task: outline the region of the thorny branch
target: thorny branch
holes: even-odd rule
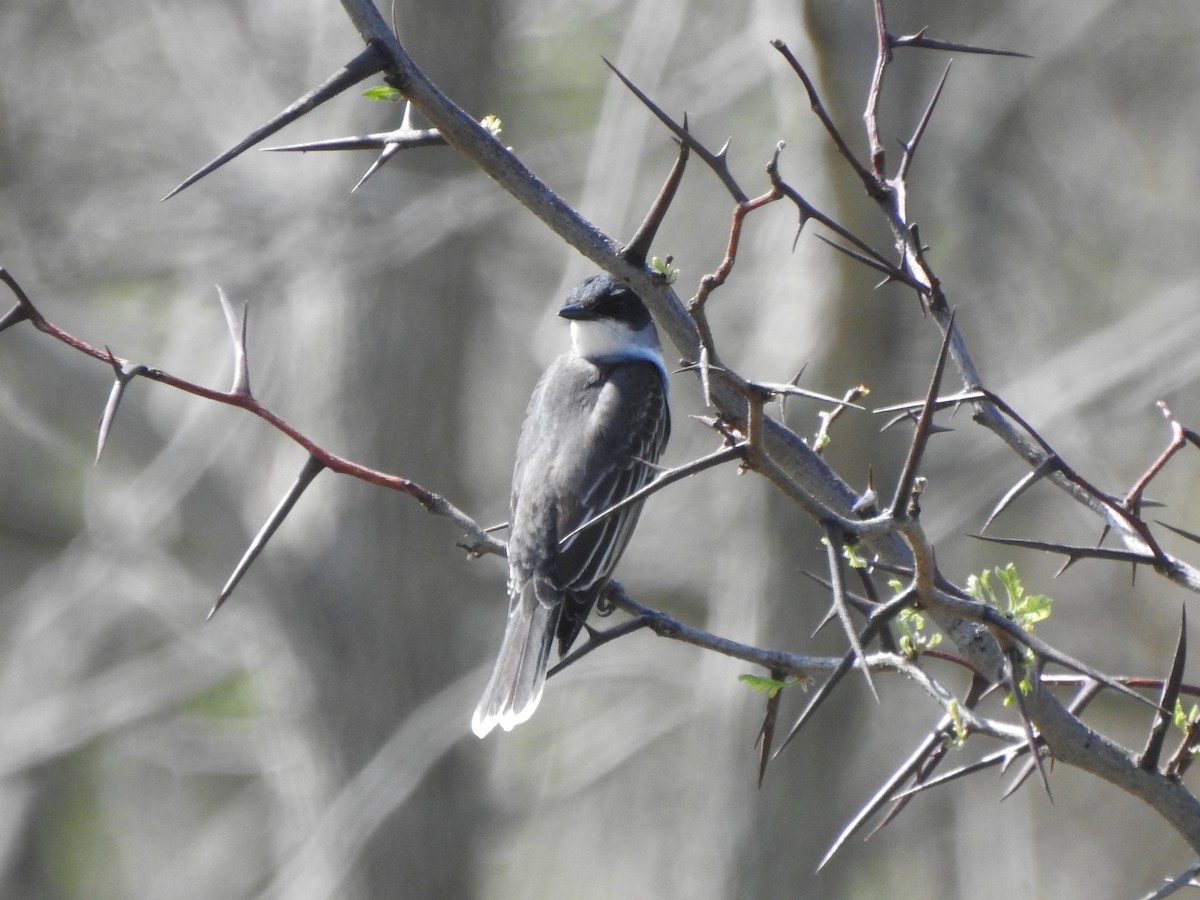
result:
[[[1200,589],[1196,569],[1164,553],[1135,509],[1142,490],[1137,486],[1123,504],[1099,491],[1065,463],[1039,435],[1016,414],[984,390],[969,353],[953,322],[953,314],[921,244],[916,226],[907,220],[907,180],[918,148],[945,84],[944,74],[904,150],[896,175],[889,177],[877,124],[885,74],[895,47],[912,47],[1014,56],[1019,54],[936,41],[921,34],[900,39],[887,32],[882,0],[875,0],[878,53],[864,117],[871,151],[869,168],[859,163],[825,111],[814,86],[801,65],[780,41],[775,44],[802,80],[811,105],[841,153],[879,205],[892,228],[901,262],[898,267],[880,262],[877,254],[852,239],[858,250],[846,252],[916,290],[924,308],[932,312],[963,380],[979,421],[995,431],[1028,460],[1038,477],[1049,477],[1108,521],[1130,545],[1128,555],[1147,559],[1157,571],[1193,590]],[[907,469],[891,511],[892,522],[870,522],[871,531],[881,525],[893,534],[903,534],[916,563],[913,568],[917,602],[933,615],[965,651],[979,636],[967,623],[980,620],[979,615],[950,602],[948,593],[932,587],[937,577],[932,552],[916,519],[898,523],[902,502],[914,503],[917,496],[903,487],[915,474]],[[725,149],[716,154],[706,150],[689,136],[694,148],[728,187],[736,203],[730,246],[734,248],[746,214],[779,194],[797,198],[802,223],[814,216],[795,192],[777,177],[777,155],[771,166],[772,192],[752,202],[729,176]],[[1077,749],[1089,734],[1073,715],[1040,691],[1031,699],[1016,697],[1028,744],[1032,747],[1042,718],[1049,716],[1058,735],[1075,738]],[[768,477],[818,519],[845,527],[843,513],[827,510],[824,516],[805,490],[793,482],[753,440],[748,440],[748,465]],[[1189,792],[1166,800],[1174,787],[1160,782],[1157,801],[1150,801],[1196,846],[1200,833],[1195,817],[1200,808]],[[1126,787],[1138,778],[1130,771],[1128,755],[1118,765],[1116,745],[1104,744],[1107,765],[1090,769]],[[688,311],[701,312],[708,292],[727,278],[734,253],[728,252],[725,264],[705,281]],[[1012,657],[1004,652],[994,669],[990,659],[977,669],[1014,690]],[[678,136],[680,128],[622,74],[622,81]],[[708,359],[717,357],[705,319],[697,317]],[[1148,481],[1179,447],[1178,436],[1159,465],[1147,472]],[[1043,644],[1034,651],[1038,660],[1050,659],[1056,654]],[[866,537],[869,526],[865,523],[846,532]],[[911,457],[918,455],[926,437],[916,437]],[[746,408],[760,414],[761,410],[747,394]],[[922,405],[926,414],[932,411],[936,393]],[[1177,800],[1190,810],[1179,816]],[[843,671],[852,651],[830,681]],[[1057,753],[1083,759],[1087,754]],[[1039,755],[1036,766],[1046,778]],[[748,423],[762,421],[748,416]]]
[[[803,68],[783,46],[776,43],[802,80],[813,108],[838,149],[880,207],[891,226],[907,282],[921,285],[917,292],[924,307],[930,310],[942,331],[968,391],[982,391],[982,384],[966,347],[954,326],[953,315],[924,253],[915,226],[907,221],[907,180],[920,137],[924,133],[945,80],[944,76],[905,150],[895,177],[887,176],[885,152],[879,139],[878,112],[886,70],[896,47],[913,45],[947,50],[949,46],[918,35],[899,39],[888,33],[882,0],[875,0],[877,57],[864,114],[871,160],[869,169],[858,162],[833,124]],[[984,395],[973,398],[977,420],[993,430],[1025,457],[1038,477],[1049,477],[1099,514],[1126,540],[1132,554],[1148,554],[1155,570],[1196,591],[1200,586],[1193,568],[1163,552],[1136,511],[1144,485],[1180,447],[1180,429],[1175,425],[1171,447],[1121,504],[1093,488],[1064,463],[1032,428]],[[1094,756],[1105,757],[1108,767],[1092,762],[1090,770],[1145,798],[1195,845],[1200,832],[1195,819],[1198,805],[1191,793],[1168,781],[1132,788],[1139,778],[1133,771],[1131,755],[1104,741]],[[1014,691],[1030,746],[1052,732],[1059,736],[1091,737],[1072,711],[1063,709],[1046,691],[1034,688],[1029,699]],[[1059,759],[1086,757],[1087,742],[1057,747],[1052,739],[1049,748]],[[922,601],[932,598],[931,613],[941,621],[946,609],[939,592],[920,591]],[[913,551],[920,545],[920,529],[913,529]],[[933,408],[932,396],[922,406],[923,416]],[[1004,672],[1010,671],[1011,657],[1007,654]],[[1033,755],[1045,780],[1039,754]],[[1012,675],[1001,677],[1012,685]],[[987,52],[958,46],[969,52]],[[1047,658],[1037,650],[1036,659]],[[1161,727],[1161,711],[1155,722]]]
[[[321,447],[256,399],[250,392],[248,366],[245,348],[245,320],[238,324],[223,292],[218,291],[234,343],[235,355],[235,375],[232,390],[220,391],[180,378],[165,371],[114,355],[108,348],[98,348],[47,320],[32,302],[9,271],[0,267],[0,281],[7,285],[17,299],[17,304],[0,321],[0,331],[27,320],[39,331],[113,368],[116,379],[102,418],[98,442],[97,459],[103,449],[126,385],[136,377],[141,377],[210,401],[242,409],[260,418],[301,446],[321,467],[412,496],[430,512],[450,519],[463,529],[468,539],[467,550],[473,554],[504,553],[504,544],[444,497],[404,477],[382,472],[347,459]],[[224,591],[218,605],[228,596]]]
[[[1047,478],[1103,518],[1127,545],[1124,553],[1192,591],[1200,592],[1200,571],[1161,550],[1140,514],[1145,487],[1185,444],[1200,442],[1172,418],[1172,442],[1122,501],[1098,491],[1066,464],[1032,428],[984,386],[907,209],[908,175],[942,89],[942,78],[891,176],[877,124],[885,77],[895,49],[906,48],[1011,56],[1018,54],[888,31],[883,0],[874,0],[877,52],[864,113],[869,162],[859,161],[835,126],[806,70],[782,42],[773,42],[800,79],[813,111],[890,226],[898,259],[896,263],[810,204],[778,175],[778,147],[767,171],[770,189],[753,199],[738,185],[727,166],[728,145],[713,153],[664,113],[622,73],[613,71],[670,131],[714,172],[736,203],[725,257],[686,307],[663,279],[555,195],[483,126],[466,115],[423,75],[369,0],[343,0],[343,6],[367,45],[362,54],[324,83],[175,189],[174,194],[296,118],[370,74],[380,72],[434,127],[418,136],[409,130],[363,137],[358,145],[382,147],[381,165],[408,138],[412,144],[444,142],[465,155],[572,246],[607,271],[627,281],[642,295],[688,368],[696,369],[723,431],[746,466],[764,476],[820,523],[829,538],[869,544],[875,571],[903,573],[909,583],[890,601],[861,600],[852,605],[869,610],[860,633],[854,634],[840,560],[830,559],[831,589],[852,648],[842,659],[820,659],[751,647],[700,631],[635,602],[616,586],[610,600],[635,618],[619,632],[646,629],[760,666],[767,671],[805,677],[818,670],[830,673],[789,735],[789,740],[852,667],[901,670],[937,700],[946,714],[916,754],[867,806],[867,812],[904,801],[903,784],[911,778],[926,784],[950,735],[990,734],[1007,741],[1006,759],[1028,752],[1038,763],[1043,752],[1115,783],[1149,803],[1200,853],[1200,802],[1177,779],[1192,733],[1164,768],[1159,763],[1163,712],[1157,709],[1150,740],[1140,759],[1085,726],[1079,716],[1101,686],[1132,694],[1151,685],[1108,677],[1050,647],[942,578],[920,520],[920,459],[934,428],[933,415],[946,405],[972,404],[975,420],[993,431],[1029,463],[1032,475],[1007,495],[993,516],[1037,480]],[[801,225],[815,220],[843,241],[837,248],[914,290],[945,338],[936,376],[920,411],[906,469],[887,512],[876,513],[796,434],[763,412],[771,393],[720,364],[703,303],[731,275],[746,216],[782,197],[797,204]],[[0,329],[28,320],[39,330],[111,366],[115,376],[98,443],[101,449],[127,385],[138,376],[256,414],[308,451],[306,467],[231,579],[230,588],[301,491],[324,467],[403,492],[465,528],[472,552],[502,552],[502,545],[447,501],[408,480],[362,467],[316,446],[251,396],[244,350],[245,318],[239,324],[223,298],[239,363],[232,390],[223,392],[197,385],[90,345],[45,320],[6,271],[0,277],[19,299],[16,307],[0,321]],[[961,704],[920,666],[919,654],[868,653],[868,643],[887,633],[900,610],[914,607],[932,616],[959,651],[929,656],[951,659],[977,673],[971,691]],[[980,684],[1005,685],[1018,703],[1021,727],[980,717],[973,712]],[[1065,708],[1050,690],[1061,678],[1040,673],[1047,661],[1074,670],[1082,693]],[[1181,637],[1172,674],[1159,683],[1161,704],[1194,689],[1177,683],[1187,642]],[[938,398],[941,368],[948,355],[965,385],[958,397]],[[1016,685],[1018,665],[1034,673],[1028,693]],[[579,655],[604,641],[598,634]],[[770,740],[764,728],[764,760]]]

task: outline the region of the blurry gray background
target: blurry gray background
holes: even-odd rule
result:
[[[101,464],[93,467],[95,429],[112,374],[23,325],[0,336],[0,892],[5,898],[396,897],[1137,897],[1191,856],[1159,819],[1115,789],[1060,765],[1053,770],[1054,804],[1034,785],[998,805],[1004,782],[990,774],[926,795],[866,846],[855,840],[819,875],[813,869],[835,833],[937,719],[929,700],[899,679],[880,678],[881,707],[852,679],[756,788],[754,739],[763,702],[735,678],[748,667],[642,634],[612,644],[552,681],[536,718],[515,732],[476,741],[467,724],[501,635],[505,601],[501,560],[464,561],[455,529],[405,497],[338,476],[321,476],[215,621],[203,618],[239,555],[302,465],[304,452],[256,419],[144,381],[132,384]],[[553,310],[590,266],[449,149],[405,153],[352,196],[371,155],[247,155],[165,204],[162,194],[360,51],[360,40],[335,2],[62,2],[0,4],[0,257],[53,322],[114,352],[224,389],[232,361],[214,284],[250,306],[251,381],[259,398],[326,448],[439,490],[485,524],[506,519],[509,466],[524,405],[539,370],[567,341]],[[1097,485],[1123,493],[1167,439],[1155,399],[1198,426],[1199,22],[1193,1],[891,3],[891,30],[1023,50],[1034,60],[958,57],[913,174],[912,211],[986,378]],[[674,157],[673,143],[601,64],[605,55],[714,148],[733,134],[732,165],[748,192],[766,187],[761,168],[781,138],[783,175],[809,198],[886,249],[890,238],[810,114],[802,88],[768,40],[782,37],[810,67],[834,116],[862,153],[861,113],[874,52],[869,2],[400,2],[399,34],[420,65],[472,115],[500,115],[506,143],[548,183],[610,235],[629,237]],[[780,203],[750,218],[735,274],[709,305],[723,355],[749,376],[784,382],[806,363],[805,386],[835,394],[864,381],[876,406],[912,399],[923,390],[938,338],[908,292],[884,289],[806,232],[792,252],[796,212]],[[734,638],[802,652],[841,652],[837,634],[809,637],[827,601],[800,572],[822,570],[818,530],[755,478],[711,471],[654,498],[618,575],[639,599]],[[1023,467],[963,415],[930,453],[925,518],[949,577],[1016,560],[1028,587],[1058,600],[1040,635],[1109,671],[1164,674],[1184,594],[1100,563],[1052,579],[1056,563],[966,538]],[[675,256],[685,296],[724,253],[731,201],[696,162],[654,251]],[[828,459],[860,487],[870,464],[887,488],[905,452],[905,429],[879,435],[879,417],[856,413],[839,421]],[[908,136],[947,59],[902,52],[884,88],[884,138]],[[994,525],[995,533],[1094,541],[1098,524],[1045,486]],[[394,128],[401,110],[347,94],[267,142],[284,143]],[[713,448],[696,385],[674,377],[675,464]],[[1184,457],[1154,489],[1167,521],[1198,531],[1196,462]],[[1101,701],[1089,719],[1122,740],[1141,744],[1145,712]],[[788,421],[811,435],[816,409],[793,402]]]

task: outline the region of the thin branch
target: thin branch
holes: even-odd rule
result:
[[[681,125],[660,108],[610,61],[602,57],[604,62],[630,91],[684,144],[692,148],[714,173],[738,203],[744,203],[749,199],[737,183],[729,169],[727,160],[728,142],[716,153],[711,152],[690,133],[685,123]]]
[[[1124,506],[1135,513],[1140,509],[1145,491],[1151,482],[1174,455],[1185,447],[1189,440],[1187,430],[1174,417],[1163,401],[1158,401],[1158,407],[1168,422],[1171,432],[1171,439],[1168,445],[1146,472],[1138,480],[1126,495]]]
[[[874,175],[855,156],[829,115],[811,79],[802,65],[783,41],[776,39],[771,41],[771,45],[780,52],[800,79],[808,96],[811,109],[818,117],[833,141],[838,151],[862,181],[869,194],[873,194],[878,188],[878,182]]]
[[[682,479],[730,461],[744,457],[746,446],[744,442],[722,448],[698,459],[662,473],[652,481],[615,504],[592,517],[561,538],[559,542],[561,546],[582,532],[602,522],[617,512],[643,500],[647,497]]]
[[[1199,859],[1177,876],[1169,880],[1157,889],[1143,896],[1140,900],[1163,900],[1185,887],[1197,886],[1197,876],[1200,876],[1200,861]]]
[[[685,624],[663,613],[640,604],[628,595],[618,582],[612,580],[604,596],[609,602],[640,620],[658,636],[676,640],[765,668],[807,679],[810,672],[835,669],[840,662],[837,658],[804,656],[747,645]]]
[[[940,405],[983,397],[987,404],[976,405],[976,420],[986,423],[994,421],[987,411],[994,408],[1019,425],[1023,432],[1038,444],[1041,454],[1025,445],[1025,458],[1037,468],[1045,467],[1056,484],[1074,489],[1073,495],[1106,518],[1109,524],[1117,527],[1128,546],[1137,543],[1131,539],[1135,536],[1154,559],[1151,563],[1157,571],[1193,591],[1200,592],[1200,571],[1165,553],[1154,538],[1145,522],[1128,508],[1124,502],[1100,490],[1068,465],[1046,440],[1004,400],[992,391],[979,386],[961,394],[939,400]],[[917,407],[922,404],[911,403],[887,408],[876,412]],[[1133,547],[1134,552],[1142,552],[1141,548]],[[1002,435],[1011,433],[1002,429]]]
[[[882,201],[887,195],[882,189],[886,179],[884,147],[879,137],[878,122],[878,112],[885,72],[892,58],[891,45],[887,29],[883,0],[872,0],[876,27],[876,59],[869,87],[866,108],[863,116],[868,138],[872,178],[878,187],[870,194]]]
[[[593,629],[585,623],[584,627],[588,633],[588,640],[559,661],[547,671],[547,678],[554,676],[587,655],[606,644],[639,630],[650,627],[651,621],[650,617],[635,616],[627,621],[603,630]]]
[[[1155,557],[1148,552],[1116,548],[1072,545],[1031,539],[1007,538],[983,535],[970,535],[976,539],[1004,545],[1061,554],[1067,556],[1071,565],[1082,559],[1095,559],[1146,565],[1153,567],[1156,563]]]
[[[748,214],[781,198],[782,192],[774,186],[771,190],[758,197],[738,203],[734,208],[725,257],[722,262],[709,278],[709,291],[724,284],[732,269],[736,259],[743,223]],[[776,161],[779,151],[777,147],[776,154]]]
[[[409,495],[422,504],[431,513],[450,519],[463,529],[468,538],[467,550],[474,556],[490,553],[504,556],[505,544],[489,535],[485,529],[444,497],[404,477],[378,471],[335,454],[323,448],[247,393],[218,391],[183,379],[161,370],[114,355],[108,349],[95,346],[49,322],[37,309],[9,272],[0,267],[0,280],[14,290],[21,313],[19,318],[8,315],[17,321],[28,321],[38,330],[84,354],[93,357],[116,371],[129,372],[131,377],[139,376],[207,400],[247,411],[260,418],[298,444],[330,470]],[[114,412],[108,415],[109,425],[115,410],[111,393],[106,409],[113,406]]]
[[[821,453],[831,440],[831,429],[835,422],[850,408],[863,409],[856,401],[862,398],[869,393],[869,389],[864,385],[857,385],[846,392],[841,399],[835,401],[834,409],[817,413],[820,423],[817,432],[813,435],[812,445],[817,453]],[[868,493],[872,493],[871,476],[869,471],[868,478]],[[863,508],[860,502],[857,512]],[[781,419],[784,414],[781,408]]]
[[[368,44],[358,56],[314,90],[306,94],[241,141],[186,178],[161,199],[167,200],[235,158],[247,149],[281,129],[323,103],[369,77],[383,71],[385,61],[373,44]]]

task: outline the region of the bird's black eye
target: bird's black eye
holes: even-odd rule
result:
[[[596,311],[601,315],[623,321],[631,322],[638,317],[639,310],[643,305],[638,297],[630,290],[622,286],[606,293],[600,298],[596,306]]]
[[[629,288],[607,274],[601,274],[587,279],[571,292],[566,309],[573,310],[567,318],[584,319],[594,319],[603,318],[618,321],[628,325],[636,330],[645,327],[650,321],[649,313],[640,298]]]
[[[612,286],[598,298],[595,309],[598,315],[628,324],[634,328],[644,327],[649,321],[649,314],[640,298],[628,287],[618,284]]]

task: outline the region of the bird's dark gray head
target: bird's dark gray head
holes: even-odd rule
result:
[[[576,355],[595,362],[607,362],[640,359],[652,362],[665,373],[658,337],[651,316],[641,299],[629,288],[608,274],[600,274],[589,278],[573,289],[559,315],[571,320],[572,351]]]
[[[575,287],[568,296],[566,305],[560,310],[559,315],[572,320],[583,321],[606,319],[621,323],[634,331],[643,330],[651,321],[650,314],[641,299],[630,288],[608,274],[604,273],[590,277]]]

